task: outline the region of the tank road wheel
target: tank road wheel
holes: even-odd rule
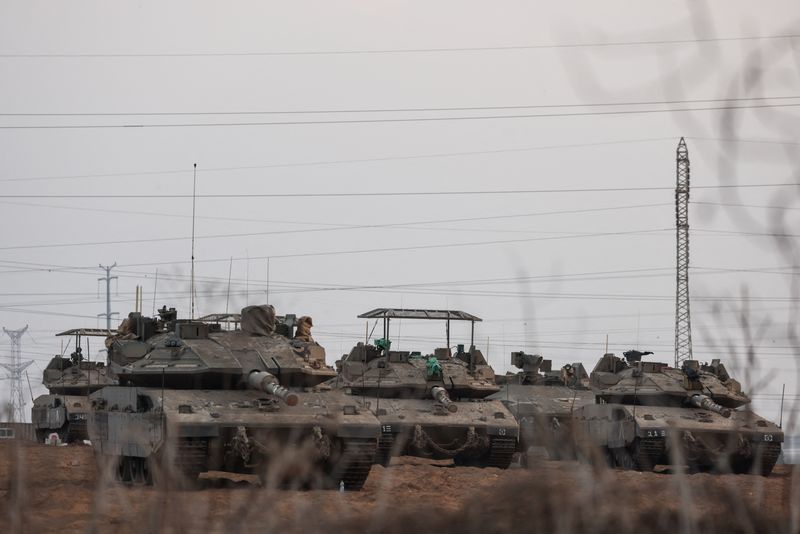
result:
[[[337,445],[338,453],[331,460],[327,486],[333,489],[339,488],[342,482],[346,491],[358,491],[363,487],[375,458],[377,444],[375,439],[341,439]]]
[[[147,458],[137,457],[131,457],[129,460],[131,464],[131,480],[134,485],[148,485],[152,483],[152,479],[149,470],[149,463]]]
[[[605,464],[608,468],[612,469],[618,466],[616,458],[615,449],[611,449],[607,447],[602,447],[601,451],[603,459],[605,460]]]
[[[635,444],[630,445],[632,446],[613,449],[611,449],[611,455],[613,459],[614,465],[624,470],[638,470],[639,466],[635,458],[633,451],[635,448]]]
[[[131,483],[133,479],[132,462],[130,457],[122,456],[118,457],[117,464],[117,469],[116,476],[117,480],[121,482],[126,484]]]

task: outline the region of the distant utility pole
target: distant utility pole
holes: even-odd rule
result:
[[[676,226],[677,246],[675,336],[675,368],[679,367],[681,362],[688,359],[692,359],[692,345],[690,311],[689,282],[689,224],[688,220],[690,185],[690,162],[684,138],[680,138],[676,154],[676,188],[675,192],[676,212]]]
[[[106,281],[106,312],[104,313],[98,314],[98,317],[106,317],[106,326],[107,330],[111,330],[111,317],[119,314],[115,312],[111,313],[111,280],[119,278],[116,276],[110,276],[111,270],[116,267],[116,262],[112,265],[108,266],[98,265],[101,269],[105,270],[106,274],[105,277],[98,278],[98,281]]]
[[[11,422],[25,422],[25,403],[22,385],[22,374],[25,369],[33,363],[33,361],[21,362],[21,338],[28,328],[27,324],[25,327],[17,330],[10,330],[3,328],[4,332],[11,338],[11,347],[10,349],[12,364],[0,364],[4,368],[8,371],[9,375],[6,379],[10,380],[11,387],[10,414]]]

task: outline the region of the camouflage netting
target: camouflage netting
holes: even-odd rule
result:
[[[260,305],[256,306],[248,306],[241,309],[241,330],[246,334],[257,336],[269,336],[275,332],[275,308],[271,305]]]

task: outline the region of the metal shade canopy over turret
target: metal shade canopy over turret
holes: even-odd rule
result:
[[[389,340],[389,328],[390,320],[394,318],[401,319],[441,320],[446,321],[446,333],[447,347],[450,347],[450,321],[469,321],[471,324],[471,329],[470,346],[474,346],[474,322],[482,322],[482,319],[474,315],[462,311],[454,310],[405,309],[401,308],[377,308],[357,316],[360,318],[373,319],[383,319],[383,338]]]

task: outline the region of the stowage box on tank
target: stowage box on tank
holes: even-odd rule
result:
[[[603,458],[611,465],[627,468],[650,470],[657,464],[685,465],[694,470],[769,474],[780,455],[784,434],[778,426],[746,408],[751,399],[741,391],[740,383],[732,379],[719,359],[703,365],[694,360],[685,360],[680,370],[663,363],[642,361],[643,351],[624,352],[625,360],[608,353],[602,357],[591,374],[591,386],[597,398],[598,404],[584,406],[576,413],[578,446],[585,454]]]
[[[500,401],[485,399],[499,389],[494,380],[494,373],[479,350],[471,342],[468,350],[458,344],[454,355],[450,348],[450,321],[469,321],[473,324],[481,319],[464,312],[448,310],[391,309],[382,308],[358,316],[383,320],[383,336],[372,344],[359,343],[336,364],[340,367],[339,377],[328,382],[332,389],[347,392],[351,398],[365,398],[382,426],[376,461],[386,465],[392,456],[409,455],[440,459],[452,459],[458,464],[507,468],[517,445],[518,426],[512,415]],[[424,355],[419,352],[390,350],[389,323],[391,319],[421,319],[446,321],[446,347],[435,349],[433,354]]]
[[[100,390],[91,396],[90,436],[97,451],[114,464],[118,478],[126,482],[145,483],[162,473],[176,472],[185,479],[194,480],[202,472],[217,471],[258,474],[267,484],[360,489],[370,471],[380,433],[377,418],[356,399],[337,393],[312,391],[312,387],[336,375],[325,363],[325,350],[311,339],[309,328],[310,318],[276,317],[272,305],[245,307],[240,315],[218,315],[190,321],[177,320],[174,310],[162,309],[158,320],[131,314],[117,336],[108,340],[109,356],[121,385]],[[242,328],[224,329],[224,324],[238,326]],[[293,332],[298,323],[306,326]]]

